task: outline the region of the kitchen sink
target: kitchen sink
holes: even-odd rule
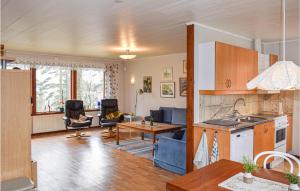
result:
[[[250,116],[246,116],[248,117],[238,118],[237,121],[250,123],[254,123],[261,122],[267,120],[266,118],[258,117]]]

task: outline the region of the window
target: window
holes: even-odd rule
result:
[[[61,101],[66,101],[64,100],[70,99],[70,89],[71,85],[70,80],[70,69],[62,67],[54,66],[37,66],[36,73],[36,112],[46,112],[59,111],[62,106]]]
[[[77,70],[77,99],[83,100],[85,108],[86,109],[94,109],[98,108],[98,103],[104,96],[104,70],[102,69],[88,68],[81,68]]]

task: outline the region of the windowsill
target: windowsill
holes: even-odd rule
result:
[[[65,113],[63,112],[56,111],[53,111],[49,112],[37,112],[31,115],[33,116],[48,115],[63,114]]]
[[[52,112],[37,112],[31,115],[31,116],[35,116],[48,115],[65,114],[63,113],[65,112],[54,111],[50,111]],[[85,110],[85,112],[90,112],[99,111],[100,113],[100,110],[98,109],[87,109],[89,110]]]

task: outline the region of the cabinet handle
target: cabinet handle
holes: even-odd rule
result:
[[[268,128],[265,128],[264,131],[264,133],[267,133],[268,132]]]
[[[231,80],[229,78],[229,88],[231,88]]]
[[[227,89],[228,87],[228,80],[226,78],[225,85]]]

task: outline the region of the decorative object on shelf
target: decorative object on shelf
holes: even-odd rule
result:
[[[50,101],[48,101],[48,106],[47,104],[48,112],[51,112],[51,108]]]
[[[290,184],[289,187],[289,191],[299,191],[300,189],[298,183],[299,185],[299,177],[296,175],[292,173],[288,172],[287,172],[285,176],[285,178],[287,178]]]
[[[128,49],[127,49],[125,54],[123,54],[119,56],[121,59],[128,60],[136,58],[136,55],[132,54],[130,54],[130,50]]]
[[[164,98],[175,98],[175,82],[161,82],[160,87],[160,96]]]
[[[138,99],[138,95],[141,95],[145,92],[141,89],[138,89],[136,92],[135,105],[135,114],[134,112],[135,116],[137,113],[137,109]]]
[[[243,159],[243,168],[245,172],[243,178],[243,182],[248,184],[252,184],[254,179],[252,173],[253,172],[257,169],[257,167],[255,163],[248,158],[244,156]]]
[[[183,77],[181,78],[179,78],[180,96],[185,97],[187,96],[187,78]]]
[[[183,60],[183,73],[187,73],[187,61],[185,60]]]
[[[173,79],[173,68],[171,67],[169,68],[164,68],[163,71],[163,81],[172,81]]]
[[[286,61],[285,38],[286,29],[285,27],[286,19],[285,0],[282,0],[282,6],[283,20],[282,27],[283,32],[282,49],[282,61],[279,61],[274,64],[261,73],[253,79],[247,84],[247,88],[249,89],[253,89],[257,88],[263,90],[291,90],[300,89],[300,67],[291,61]]]
[[[151,93],[152,91],[152,77],[150,76],[144,76],[143,79],[143,89],[144,93]]]
[[[63,97],[64,93],[62,89],[61,98],[61,100],[59,102],[59,110],[60,112],[64,112],[64,101]]]

